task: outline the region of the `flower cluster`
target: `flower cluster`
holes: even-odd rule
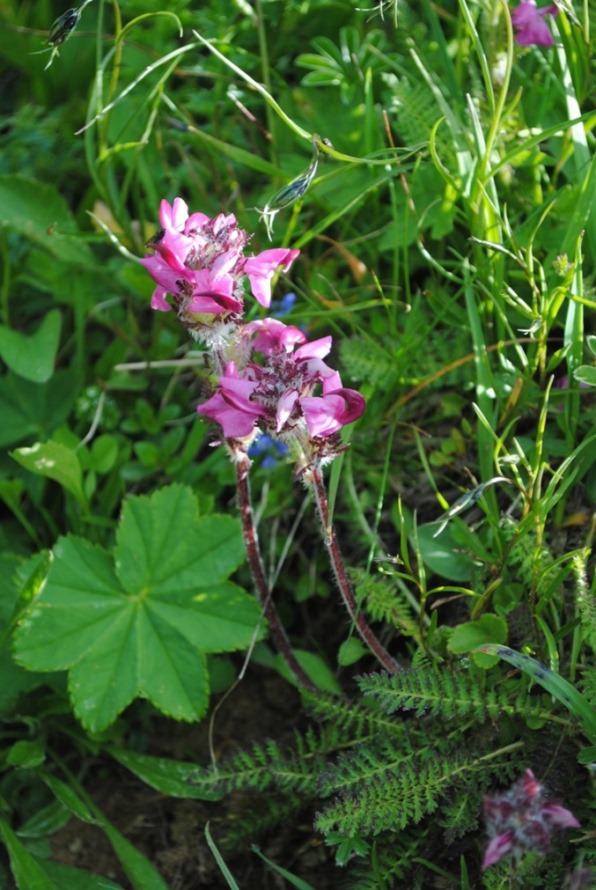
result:
[[[262,307],[269,307],[271,299],[271,278],[278,268],[288,269],[300,251],[287,249],[269,249],[255,256],[245,257],[244,249],[250,239],[249,235],[239,227],[233,214],[220,214],[212,219],[200,212],[189,215],[187,204],[180,198],[176,198],[172,206],[165,200],[161,202],[159,218],[162,228],[148,244],[155,254],[140,260],[157,284],[151,299],[152,308],[161,311],[169,311],[172,307],[167,299],[169,294],[182,322],[192,333],[204,332],[215,320],[226,321],[240,317],[244,306],[244,282],[247,277],[253,294]]]
[[[227,363],[216,393],[197,410],[219,423],[226,438],[253,438],[260,429],[284,441],[297,442],[304,447],[309,439],[329,437],[338,432],[342,426],[359,418],[364,411],[365,400],[358,392],[343,387],[340,375],[323,361],[331,349],[332,338],[328,336],[308,343],[305,333],[272,317],[243,325],[241,336],[248,344],[248,359],[241,368],[233,360]]]
[[[543,46],[552,46],[554,41],[550,30],[544,19],[546,15],[557,16],[559,9],[554,3],[538,9],[534,0],[523,0],[511,13],[512,23],[516,33],[515,38],[518,44],[522,46],[538,45]]]
[[[323,361],[331,350],[332,338],[328,336],[309,343],[304,332],[273,317],[247,323],[243,318],[246,280],[259,304],[268,309],[271,302],[271,278],[278,268],[288,269],[300,251],[275,248],[247,258],[244,251],[250,236],[238,227],[235,216],[221,214],[212,219],[202,213],[189,214],[187,204],[178,197],[171,206],[163,200],[160,209],[161,231],[148,243],[154,254],[140,260],[157,284],[150,303],[158,312],[175,308],[184,326],[211,346],[213,371],[219,376],[216,391],[197,411],[218,423],[226,439],[243,440],[244,447],[250,445],[262,432],[293,448],[304,464],[333,457],[342,449],[336,435],[342,426],[361,417],[366,402],[358,392],[344,387],[339,374]]]
[[[532,850],[542,853],[548,850],[552,833],[557,828],[579,828],[579,823],[571,812],[557,803],[547,800],[545,788],[536,779],[531,769],[527,769],[517,782],[507,791],[495,796],[486,796],[484,800],[484,812],[490,841],[486,850],[482,866],[483,870],[510,854],[518,861],[526,851]]]

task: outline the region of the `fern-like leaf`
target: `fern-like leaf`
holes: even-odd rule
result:
[[[369,777],[358,786],[337,796],[316,818],[315,827],[325,834],[334,829],[351,836],[357,832],[376,835],[387,830],[398,831],[432,813],[438,808],[440,796],[444,796],[466,770],[476,769],[477,760],[456,755],[449,758],[433,758],[424,763],[414,759],[395,763],[394,768],[381,770],[374,776]]]
[[[201,789],[228,793],[232,791],[251,790],[262,792],[271,789],[297,792],[309,797],[314,794],[317,777],[330,750],[335,750],[337,746],[337,732],[333,727],[317,734],[310,728],[305,735],[296,734],[294,751],[283,751],[277,742],[270,740],[238,753],[215,768],[199,769],[190,781]]]
[[[329,723],[334,726],[337,732],[342,734],[345,743],[359,744],[371,739],[374,735],[381,734],[386,737],[393,737],[397,739],[404,739],[408,731],[403,721],[389,717],[378,710],[374,710],[365,704],[351,702],[345,698],[319,692],[303,691],[303,700],[307,709],[314,718],[323,723]]]
[[[353,581],[357,597],[373,620],[389,624],[400,630],[403,635],[413,636],[419,633],[419,627],[417,617],[411,604],[390,577],[378,575],[371,576],[361,569],[352,569],[350,574]]]
[[[541,716],[542,712],[540,706],[527,699],[521,694],[512,702],[506,690],[486,688],[480,677],[473,674],[459,671],[438,671],[433,667],[422,665],[391,676],[379,673],[358,677],[358,683],[362,692],[375,698],[386,713],[392,713],[399,709],[414,710],[417,716],[427,715],[448,717],[471,716],[480,719],[488,717],[494,719],[501,714],[518,715],[524,718]]]

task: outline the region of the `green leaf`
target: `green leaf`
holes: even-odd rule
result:
[[[169,890],[169,889],[157,870],[145,856],[139,851],[124,837],[117,830],[114,826],[102,817],[101,819],[103,830],[107,836],[134,890]]]
[[[497,656],[521,670],[529,676],[565,706],[581,723],[586,734],[591,742],[596,742],[596,710],[577,690],[574,686],[558,674],[529,656],[507,647],[489,643],[479,646],[476,651]]]
[[[477,620],[461,624],[455,627],[448,640],[448,650],[454,654],[462,654],[469,653],[487,640],[502,643],[506,642],[508,630],[506,620],[496,615],[488,613],[483,615]],[[497,659],[492,656],[476,653],[475,660],[481,667],[489,668],[495,664]]]
[[[57,799],[70,813],[83,822],[90,824],[99,824],[97,819],[93,815],[86,804],[69,785],[56,777],[42,772],[41,777],[45,783],[51,790]]]
[[[475,563],[469,556],[461,552],[461,545],[454,536],[454,532],[450,526],[446,527],[439,536],[435,537],[437,529],[436,524],[428,524],[417,527],[417,538],[419,549],[425,564],[435,573],[444,578],[455,581],[467,581],[473,573],[475,568]]]
[[[94,259],[89,249],[80,236],[76,237],[78,231],[76,223],[63,199],[53,184],[44,183],[22,176],[11,174],[1,174],[0,179],[0,226],[7,226],[46,248],[56,257],[66,262],[78,265],[91,265]]]
[[[61,486],[74,495],[82,506],[87,505],[82,485],[82,470],[77,453],[61,443],[50,440],[45,443],[37,443],[30,447],[23,447],[11,452],[11,457],[27,470],[34,473],[57,481]]]
[[[122,886],[103,876],[91,873],[82,869],[63,865],[45,859],[41,864],[44,871],[51,879],[55,881],[60,890],[123,890]]]
[[[131,497],[126,503],[118,530],[114,559],[111,554],[81,538],[70,536],[59,540],[53,552],[53,561],[43,591],[24,615],[15,636],[15,659],[29,669],[41,671],[69,670],[69,688],[75,712],[86,727],[96,732],[108,726],[135,697],[144,697],[165,714],[179,720],[195,721],[203,715],[208,705],[207,653],[233,651],[250,645],[260,618],[260,609],[252,597],[224,579],[242,559],[242,545],[238,522],[227,516],[199,517],[196,500],[189,488],[175,484],[150,496]]]
[[[591,386],[596,386],[596,366],[583,365],[575,369],[573,376],[579,382]]]
[[[337,659],[340,666],[345,667],[353,664],[369,653],[369,650],[355,637],[351,637],[342,643],[339,649]]]
[[[290,872],[284,868],[278,865],[264,855],[256,845],[252,845],[252,850],[278,874],[282,877],[292,886],[300,890],[316,890],[313,886]]]
[[[18,768],[30,769],[41,765],[45,759],[45,747],[40,740],[31,741],[27,740],[21,740],[14,743],[7,752],[6,759],[7,763]]]
[[[207,843],[226,882],[230,890],[240,890],[238,885],[223,858],[210,833],[209,826],[209,822],[207,822],[204,831]]]
[[[59,886],[52,881],[45,873],[41,866],[17,837],[6,822],[0,819],[0,834],[7,848],[10,860],[10,865],[18,890],[60,890]]]
[[[27,438],[47,439],[55,429],[65,421],[69,414],[79,391],[80,381],[72,371],[57,371],[47,384],[32,383],[19,376],[10,373],[0,378],[0,415],[2,422],[0,426],[0,448]]]
[[[108,752],[119,762],[152,788],[168,796],[180,798],[187,798],[207,800],[219,800],[223,796],[223,792],[204,790],[190,784],[189,780],[197,775],[197,763],[184,762],[140,754],[136,752],[115,747],[111,747]]]
[[[59,343],[61,324],[61,315],[59,310],[55,309],[48,312],[35,333],[29,336],[20,333],[0,324],[0,355],[9,368],[14,372],[24,378],[35,383],[46,383],[53,375],[55,359]]]
[[[44,838],[55,833],[65,826],[71,820],[71,814],[58,800],[53,800],[51,803],[36,810],[30,818],[20,825],[16,833],[21,838],[31,839]]]
[[[326,663],[319,655],[303,650],[294,649],[294,653],[300,665],[318,688],[324,691],[340,694],[342,690],[333,672]],[[296,680],[282,655],[275,655],[274,664],[280,675],[293,684],[298,685]]]

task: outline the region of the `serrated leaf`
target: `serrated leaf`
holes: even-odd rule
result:
[[[54,480],[76,497],[81,505],[86,506],[86,500],[82,485],[82,471],[79,458],[76,452],[61,443],[50,440],[45,443],[37,443],[30,447],[19,448],[11,453],[11,457],[22,466],[31,472]]]
[[[4,325],[0,325],[0,355],[6,364],[13,372],[26,379],[35,383],[46,383],[51,377],[54,369],[54,365],[59,342],[61,326],[61,315],[58,309],[49,311],[34,334],[27,336]]]
[[[146,698],[165,714],[179,720],[198,720],[208,705],[207,653],[233,651],[250,645],[260,618],[260,608],[247,593],[224,579],[240,562],[242,550],[238,522],[226,516],[199,517],[197,504],[190,489],[175,484],[152,495],[128,499],[117,534],[115,556],[81,538],[71,536],[60,539],[53,551],[53,560],[44,589],[22,618],[15,636],[15,658],[28,669],[40,671],[69,670],[69,690],[75,711],[84,725],[95,732],[107,727],[136,696]]]

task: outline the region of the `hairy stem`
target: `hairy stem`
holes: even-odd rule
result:
[[[237,498],[248,561],[260,604],[276,648],[283,658],[298,682],[313,693],[317,688],[299,663],[291,648],[290,643],[279,617],[266,580],[258,542],[250,493],[249,479],[250,459],[246,453],[235,440],[227,440],[233,455],[236,474]]]
[[[391,673],[395,673],[402,669],[399,663],[390,655],[371,629],[364,615],[359,611],[352,585],[348,577],[342,555],[329,514],[328,502],[326,489],[320,469],[316,468],[305,473],[305,479],[311,483],[322,528],[323,536],[337,583],[346,608],[363,641],[387,671]]]

